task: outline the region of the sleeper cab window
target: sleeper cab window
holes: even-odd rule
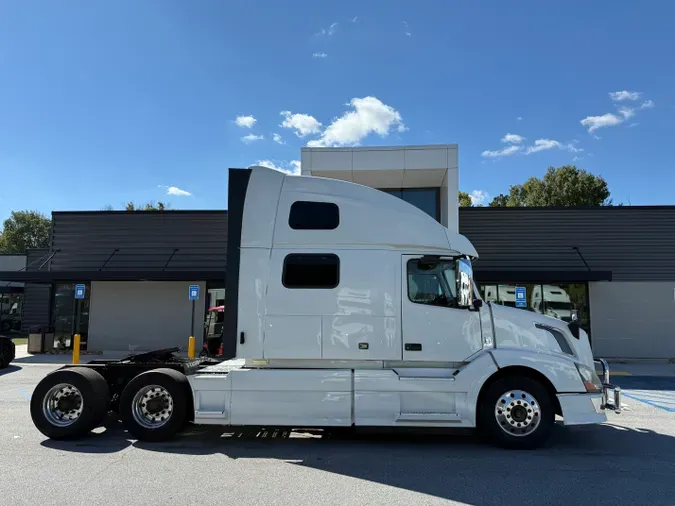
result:
[[[291,205],[289,217],[289,226],[295,230],[332,230],[337,228],[339,224],[339,208],[335,203],[327,202],[301,201],[296,201]]]
[[[340,266],[338,256],[334,254],[290,254],[285,257],[282,276],[282,282],[285,287],[291,289],[332,289],[337,287],[339,283]]]

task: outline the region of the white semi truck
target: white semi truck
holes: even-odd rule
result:
[[[119,361],[96,360],[79,366],[65,366],[42,379],[31,398],[31,416],[38,429],[49,438],[75,438],[101,424],[110,411],[116,412],[131,435],[141,440],[156,441],[172,438],[186,423],[277,428],[343,428],[356,427],[475,428],[499,446],[531,449],[542,444],[551,433],[557,413],[566,425],[601,423],[606,420],[605,409],[620,409],[620,390],[609,383],[609,373],[603,360],[605,383],[598,377],[587,334],[576,325],[538,314],[483,302],[473,280],[471,260],[479,256],[468,239],[450,231],[418,208],[384,192],[357,184],[318,177],[290,176],[262,167],[229,170],[228,252],[223,349],[228,360],[186,359],[176,355],[176,348],[135,355]]]

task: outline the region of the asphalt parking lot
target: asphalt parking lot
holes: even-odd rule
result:
[[[195,428],[172,442],[157,444],[138,443],[127,438],[122,426],[112,419],[95,434],[75,442],[47,441],[33,426],[28,412],[29,400],[37,381],[58,365],[21,363],[0,372],[0,504],[59,505],[155,504],[170,505],[210,504],[265,505],[424,505],[457,504],[492,505],[590,504],[675,505],[675,376],[634,375],[613,377],[625,390],[623,414],[610,414],[607,425],[574,428],[558,427],[547,448],[529,452],[499,450],[486,445],[469,433],[442,435],[361,434],[345,438],[303,433],[225,433],[219,428]]]

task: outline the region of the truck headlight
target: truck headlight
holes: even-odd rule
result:
[[[595,370],[583,364],[576,363],[577,370],[578,370],[585,387],[588,393],[597,393],[602,392],[602,383],[600,379],[596,374]]]

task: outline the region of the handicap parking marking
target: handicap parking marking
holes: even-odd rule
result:
[[[622,388],[622,396],[656,408],[669,413],[675,413],[675,377],[645,376],[630,376],[626,377],[621,377],[613,382]]]
[[[675,392],[671,392],[669,397],[658,395],[655,392],[639,390],[632,390],[628,391],[622,391],[622,396],[629,398],[671,413],[675,413]]]

